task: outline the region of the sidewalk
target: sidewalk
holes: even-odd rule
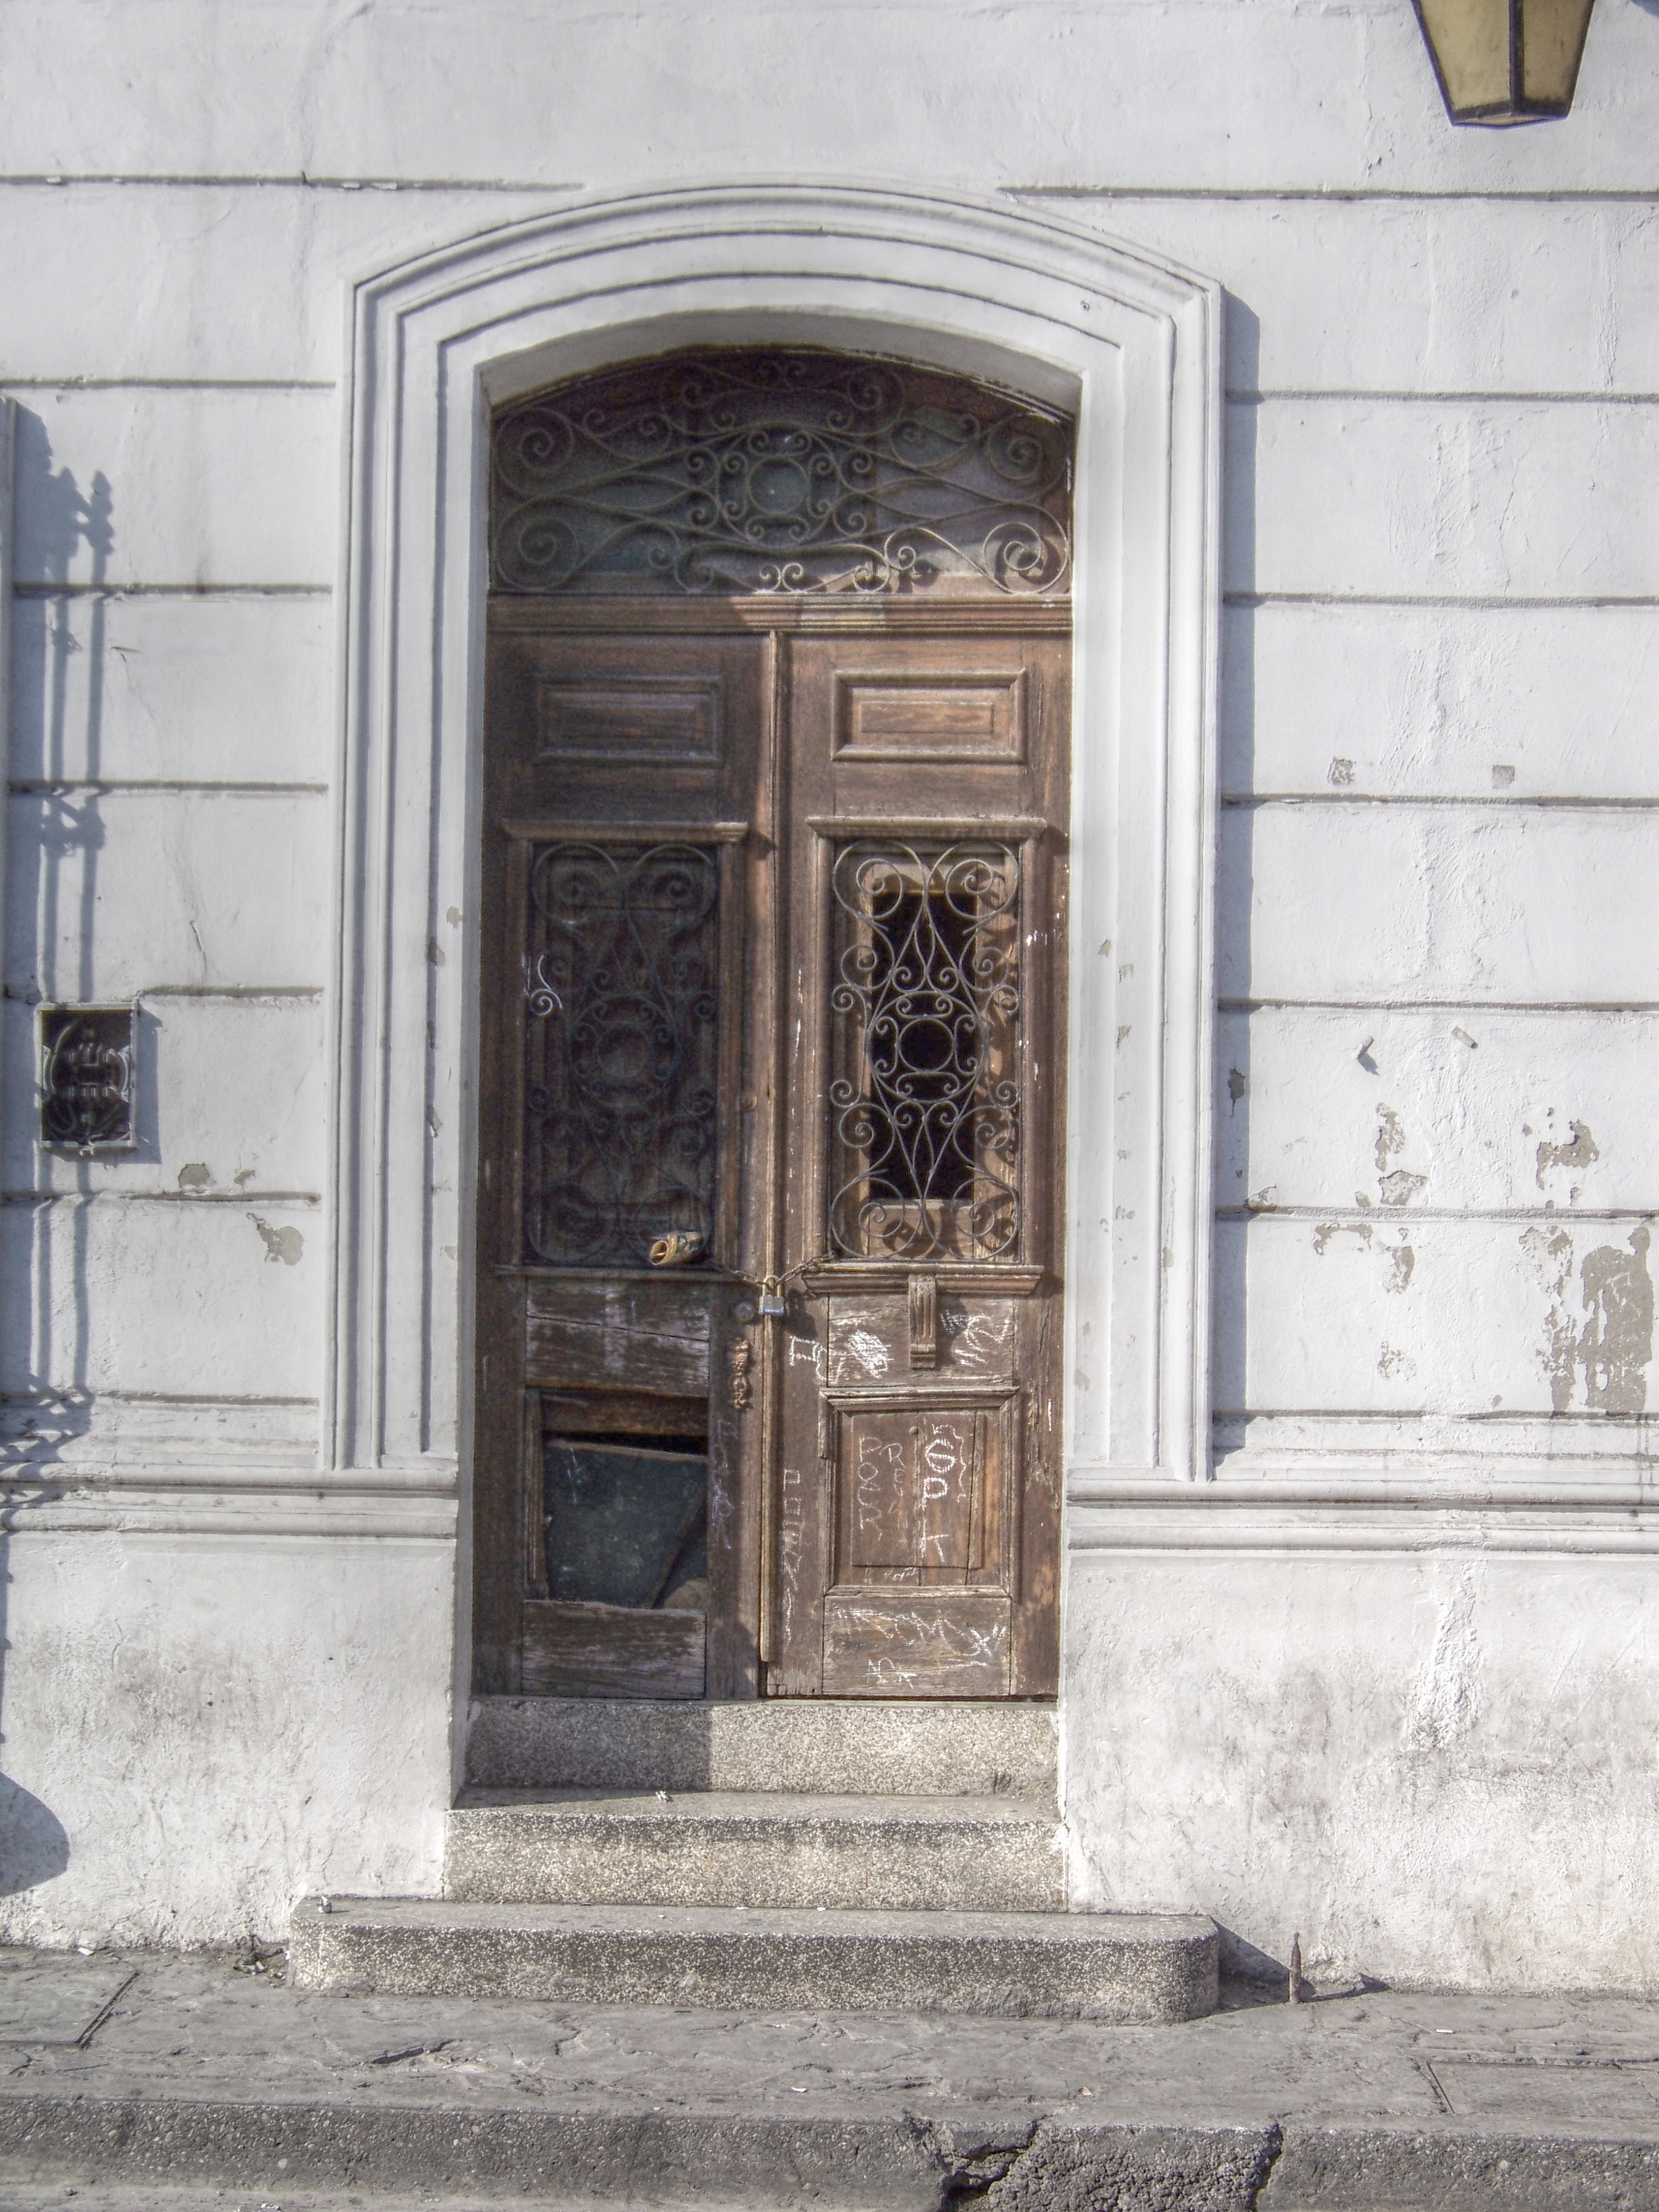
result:
[[[10,2212],[182,2212],[188,2206],[322,2212],[339,2206],[569,2204],[924,2208],[981,2203],[988,2212],[1229,2212],[1404,2207],[1659,2208],[1659,2007],[1619,2000],[1417,1996],[1377,1991],[1289,2006],[1236,1989],[1210,2020],[1159,2029],[960,2018],[652,2011],[543,2004],[305,1995],[287,1986],[276,1955],[256,1975],[226,1955],[0,1954],[0,2203]]]

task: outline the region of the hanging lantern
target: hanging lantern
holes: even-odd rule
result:
[[[1565,116],[1570,111],[1593,0],[1414,0],[1450,117],[1458,124],[1507,125]]]

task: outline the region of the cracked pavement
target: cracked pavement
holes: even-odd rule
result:
[[[277,1953],[253,1973],[247,1956],[103,1953],[90,1955],[0,1954],[0,2170],[14,2207],[139,2205],[259,2203],[247,2187],[286,2189],[293,2206],[346,2204],[330,2188],[366,2190],[374,2202],[498,2200],[806,2204],[983,2202],[997,2212],[1149,2208],[1464,2202],[1659,2205],[1659,2006],[1612,1999],[1417,1995],[1373,1989],[1289,2006],[1238,1986],[1210,2019],[1156,2028],[960,2017],[584,2007],[539,2002],[310,1994],[287,1986]]]

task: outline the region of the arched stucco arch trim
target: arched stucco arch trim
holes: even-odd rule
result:
[[[345,605],[346,689],[338,777],[338,967],[334,981],[331,1336],[324,1463],[426,1487],[468,1465],[477,825],[489,406],[556,378],[680,344],[793,338],[963,368],[1079,409],[1070,1087],[1067,1415],[1072,1481],[1096,1496],[1118,1480],[1200,1478],[1207,1472],[1212,967],[1220,419],[1220,292],[1206,281],[1042,214],[899,190],[718,184],[579,206],[463,243],[363,284],[355,292]]]

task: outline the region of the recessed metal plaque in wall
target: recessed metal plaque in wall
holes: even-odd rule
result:
[[[41,1080],[41,1141],[47,1146],[71,1148],[81,1154],[135,1145],[136,1011],[131,1007],[41,1007],[40,1011]]]

